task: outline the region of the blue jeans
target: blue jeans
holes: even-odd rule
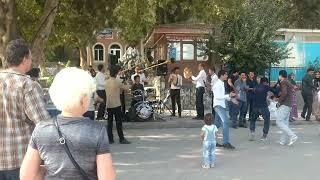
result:
[[[19,180],[19,173],[20,169],[15,169],[13,170],[8,170],[0,171],[0,180]]]
[[[214,164],[215,160],[215,156],[216,142],[214,141],[203,141],[203,164],[208,166]]]
[[[220,106],[216,106],[214,107],[215,111],[215,124],[219,129],[222,125],[223,127],[223,144],[228,144],[229,142],[229,130],[228,117],[226,111],[226,109]]]
[[[229,106],[229,113],[230,119],[232,123],[233,126],[237,126],[237,120],[239,113],[239,104],[236,104],[231,101],[228,102]]]
[[[255,132],[256,125],[256,121],[259,116],[259,114],[261,114],[264,120],[264,124],[263,133],[265,135],[267,135],[270,127],[270,112],[268,108],[269,107],[254,107],[252,111],[252,118],[250,120],[250,130],[251,132]]]
[[[204,117],[204,106],[203,95],[205,92],[205,91],[204,87],[199,87],[197,88],[196,89],[196,105],[197,117],[202,118]]]
[[[240,112],[239,119],[239,123],[240,127],[241,125],[245,125],[246,124],[246,120],[247,106],[247,102],[243,101],[239,101],[239,108]]]

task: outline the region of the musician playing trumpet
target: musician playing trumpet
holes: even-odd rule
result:
[[[180,74],[180,69],[179,67],[175,67],[172,71],[172,73],[171,73],[168,81],[170,85],[170,93],[172,105],[172,116],[175,116],[176,105],[177,103],[178,109],[178,113],[179,117],[181,117],[181,113],[182,111],[181,106],[180,91],[182,84],[182,77]]]

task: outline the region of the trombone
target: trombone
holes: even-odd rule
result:
[[[171,64],[175,63],[175,59],[171,58],[172,59],[169,59],[164,62],[152,65],[143,69],[140,70],[142,71],[154,68],[165,64]],[[124,72],[129,71],[132,69],[126,69],[121,72]]]

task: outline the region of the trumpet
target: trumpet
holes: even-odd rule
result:
[[[157,67],[165,64],[171,64],[175,62],[175,60],[173,59],[169,59],[164,62],[157,64],[152,65],[143,69],[140,70],[143,71]],[[130,70],[132,69],[126,69],[121,72],[125,72]]]
[[[185,67],[183,71],[183,75],[185,79],[190,79],[193,75],[191,68],[187,67]]]

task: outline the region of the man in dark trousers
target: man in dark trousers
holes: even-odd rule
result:
[[[179,67],[175,67],[172,72],[172,73],[169,78],[170,89],[170,93],[172,104],[172,116],[175,116],[176,105],[176,103],[178,107],[178,111],[179,117],[181,117],[181,113],[182,109],[181,108],[180,91],[182,84],[182,76],[178,73],[180,73],[180,69]]]
[[[121,111],[120,92],[123,90],[128,90],[129,88],[118,80],[117,81],[116,77],[118,73],[118,69],[115,67],[111,67],[110,70],[110,77],[106,82],[106,98],[108,117],[108,131],[109,143],[112,144],[114,143],[113,132],[112,134],[113,125],[113,121],[115,117],[117,132],[118,132],[119,140],[120,144],[130,144],[130,142],[125,139],[123,132],[122,122],[121,115]]]
[[[311,114],[312,112],[313,96],[313,92],[316,88],[314,87],[313,80],[314,69],[312,68],[308,68],[307,71],[307,73],[302,80],[302,85],[301,92],[304,102],[304,106],[301,115],[302,118],[306,119],[306,121],[310,121]]]
[[[250,71],[249,74],[247,81],[248,90],[247,93],[247,110],[249,110],[249,120],[251,119],[253,110],[253,105],[254,101],[253,103],[254,95],[254,89],[258,84],[255,78],[255,75],[253,71]]]

